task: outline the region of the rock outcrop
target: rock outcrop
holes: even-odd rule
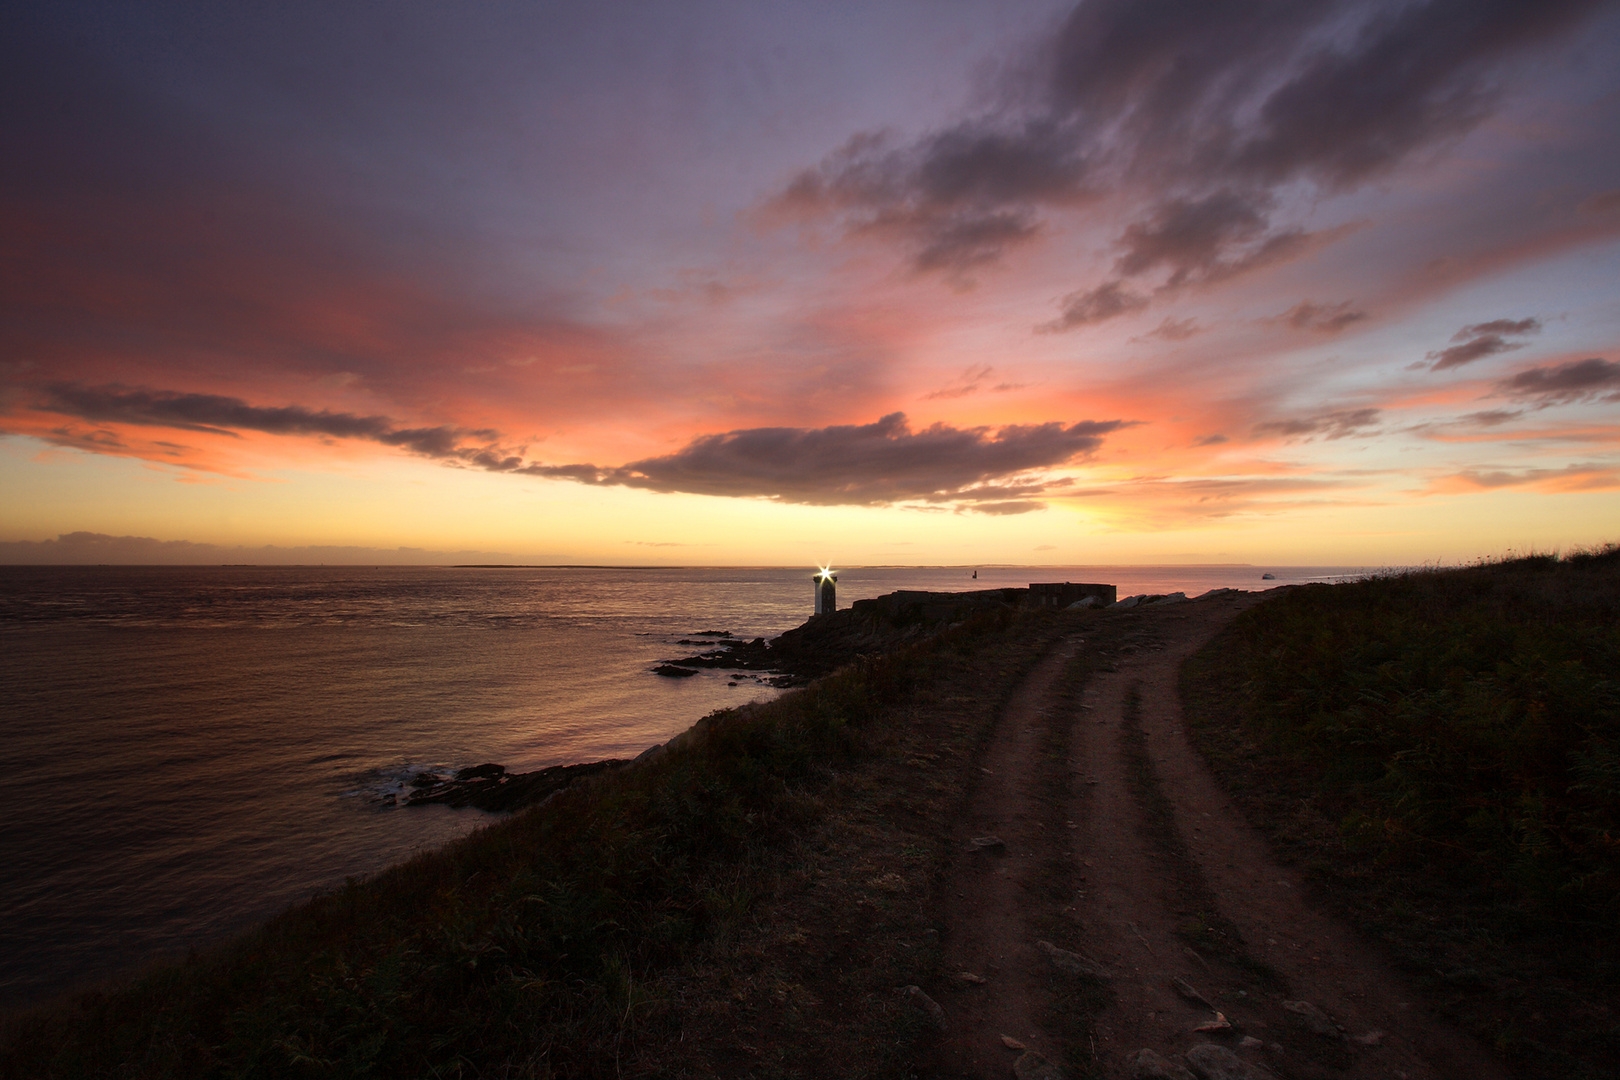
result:
[[[403,800],[406,806],[441,804],[456,807],[473,807],[492,812],[510,812],[538,802],[582,779],[622,766],[626,762],[619,760],[606,760],[572,765],[555,766],[528,773],[512,774],[499,764],[488,763],[459,770],[450,777],[429,773],[419,774],[410,784],[415,790]]]

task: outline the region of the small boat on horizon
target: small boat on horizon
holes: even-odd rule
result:
[[[1275,580],[1275,574],[1268,572],[1264,572],[1261,576],[1261,580]]]

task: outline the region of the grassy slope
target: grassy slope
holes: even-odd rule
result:
[[[1062,615],[981,616],[937,639],[854,667],[774,703],[716,714],[662,755],[289,913],[219,953],[160,969],[131,984],[12,1020],[0,1044],[0,1074],[8,1077],[329,1076],[883,1075],[902,1071],[921,1024],[893,993],[896,986],[926,980],[939,960],[926,915],[950,822],[972,776],[972,757],[1006,695],[1066,623]]]
[[[1324,898],[1385,942],[1400,963],[1459,1020],[1532,1076],[1609,1076],[1620,1049],[1620,548],[1564,558],[1534,557],[1455,570],[1414,573],[1347,585],[1296,588],[1241,617],[1186,667],[1183,687],[1196,740],[1255,822],[1268,831],[1281,854],[1306,867]]]

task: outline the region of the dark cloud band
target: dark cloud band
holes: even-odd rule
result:
[[[1042,507],[1033,498],[1063,484],[1042,478],[1043,472],[1096,453],[1107,435],[1130,424],[1122,420],[960,428],[938,423],[914,432],[903,413],[892,413],[871,424],[815,428],[755,428],[701,436],[676,453],[611,467],[526,462],[520,452],[501,447],[499,431],[448,426],[404,428],[387,417],[311,410],[297,406],[256,406],[232,397],[136,389],[60,384],[48,387],[40,409],[102,424],[158,426],[235,437],[242,431],[366,440],[467,467],[603,486],[623,486],[660,492],[760,498],[814,505],[886,505],[898,503],[949,503],[991,514],[1021,513]]]
[[[1497,391],[1507,397],[1531,402],[1540,407],[1574,403],[1598,399],[1605,401],[1620,401],[1620,364],[1596,357],[1582,360],[1530,368],[1496,383]]]
[[[226,396],[110,387],[87,387],[74,384],[55,384],[47,388],[40,407],[46,411],[101,423],[120,423],[162,427],[235,437],[241,429],[279,435],[314,435],[371,441],[433,458],[464,461],[485,468],[514,468],[522,459],[493,446],[500,434],[490,429],[467,429],[453,426],[401,427],[385,416],[365,416],[292,406],[254,406],[240,399]],[[468,447],[469,440],[482,444]]]
[[[1123,421],[1085,421],[1073,424],[1010,425],[993,432],[988,428],[960,429],[939,423],[914,432],[903,414],[896,412],[867,425],[840,425],[816,429],[762,428],[702,436],[674,454],[645,459],[614,468],[532,465],[520,470],[535,475],[659,491],[735,497],[758,497],[815,505],[884,505],[905,502],[955,502],[993,513],[1009,513],[1038,508],[1022,497],[1041,493],[1053,486],[1030,476],[1096,453],[1105,436],[1128,425]]]
[[[1438,371],[1462,366],[1495,355],[1523,348],[1526,343],[1508,341],[1506,336],[1521,336],[1538,332],[1543,324],[1537,319],[1532,317],[1517,320],[1499,319],[1463,327],[1451,339],[1455,344],[1445,349],[1426,354],[1426,358],[1434,361],[1430,370]]]

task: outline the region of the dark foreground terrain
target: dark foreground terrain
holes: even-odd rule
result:
[[[1186,669],[1184,690],[1194,740],[1278,853],[1309,880],[1313,895],[1376,942],[1426,998],[1497,1051],[1520,1076],[1608,1078],[1620,1070],[1620,546],[1599,552],[1518,559],[1444,572],[1414,573],[1340,586],[1294,588],[1236,620]]]
[[[1615,1064],[1615,967],[1620,553],[1615,552],[1115,611],[985,610],[850,665],[770,704],[718,713],[644,760],[591,776],[467,839],[290,912],[227,948],[6,1022],[0,1057],[4,1077],[1010,1076],[1193,1076],[1610,1076]]]

